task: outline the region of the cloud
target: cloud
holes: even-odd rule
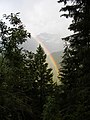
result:
[[[1,0],[0,3],[1,1],[0,6],[0,10],[1,8],[0,14],[4,14],[5,13],[10,14],[12,12],[17,13],[15,12],[19,12],[21,13],[20,16],[23,22],[26,26],[26,27],[29,31],[33,33],[38,34],[42,32],[57,33],[59,34],[59,32],[61,36],[65,36],[63,35],[68,34],[70,33],[67,30],[67,28],[70,22],[70,20],[66,20],[65,18],[60,18],[60,14],[59,11],[61,6],[57,2],[57,0]]]

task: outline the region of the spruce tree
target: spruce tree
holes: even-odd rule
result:
[[[34,58],[34,74],[33,72],[34,76],[34,80],[33,87],[32,91],[34,100],[33,103],[34,101],[33,106],[34,104],[34,109],[36,116],[37,120],[42,120],[42,117],[43,107],[46,101],[47,97],[51,94],[52,94],[53,90],[53,83],[52,76],[53,78],[52,69],[50,68],[48,68],[48,63],[46,61],[46,55],[42,47],[41,46],[40,44],[36,51]]]
[[[64,5],[64,7],[59,11],[67,12],[61,16],[65,16],[66,18],[71,17],[72,19],[72,24],[68,27],[70,28],[68,29],[73,31],[73,34],[62,39],[65,41],[65,45],[63,59],[61,64],[60,73],[60,77],[61,85],[57,87],[56,87],[54,95],[48,101],[45,107],[44,112],[44,116],[43,120],[89,120],[90,118],[90,103],[89,105],[90,97],[90,67],[89,69],[90,63],[90,4],[89,0],[60,0],[57,2],[62,3],[63,1]],[[54,111],[54,110],[58,112],[57,113],[55,112]],[[53,118],[52,116],[53,113]]]
[[[89,115],[89,102],[90,98],[89,94],[90,76],[90,68],[89,70],[90,62],[90,5],[89,0],[59,0],[59,2],[64,2],[65,7],[62,8],[61,11],[68,11],[68,13],[61,15],[67,17],[71,17],[72,19],[72,24],[68,28],[74,32],[74,34],[67,37],[62,40],[65,40],[66,45],[64,50],[64,54],[62,64],[62,70],[59,72],[62,72],[61,76],[61,80],[63,84],[63,89],[62,89],[64,93],[63,93],[65,97],[64,103],[62,109],[60,109],[62,117],[63,120],[89,120],[90,116]],[[69,3],[70,2],[72,3]]]

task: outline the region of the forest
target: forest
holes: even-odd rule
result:
[[[0,120],[90,120],[90,0],[60,0],[56,3],[59,4],[63,3],[64,7],[60,8],[60,12],[62,13],[61,17],[66,17],[66,19],[71,18],[73,22],[70,24],[68,29],[73,32],[73,34],[62,39],[65,43],[62,61],[60,64],[59,74],[58,78],[61,84],[57,84],[53,78],[53,72],[51,68],[50,69],[46,60],[47,56],[44,50],[41,45],[38,46],[35,53],[31,51],[23,49],[22,45],[27,39],[32,37],[32,34],[28,32],[22,22],[20,16],[19,18],[19,13],[12,13],[9,15],[4,14],[2,19],[0,21]]]

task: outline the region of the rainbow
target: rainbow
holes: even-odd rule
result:
[[[44,44],[42,41],[43,40],[39,37],[35,37],[34,36],[33,34],[32,37],[34,37],[34,39],[42,46],[46,54],[49,55],[49,59],[53,65],[54,66],[53,69],[54,72],[58,74],[57,75],[58,77],[59,70],[57,64],[54,59],[52,55],[50,53],[48,49]]]

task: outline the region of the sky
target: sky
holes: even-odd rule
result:
[[[7,14],[8,15],[11,13],[15,13],[20,12],[20,17],[23,23],[26,27],[26,28],[31,34],[38,35],[38,34],[46,32],[47,33],[56,34],[58,34],[62,37],[61,38],[66,36],[70,34],[71,33],[68,29],[69,25],[71,22],[71,20],[69,19],[63,18],[65,17],[60,17],[60,13],[61,14],[59,11],[61,7],[61,5],[57,3],[57,0],[0,0],[0,19],[1,19],[3,14]]]

